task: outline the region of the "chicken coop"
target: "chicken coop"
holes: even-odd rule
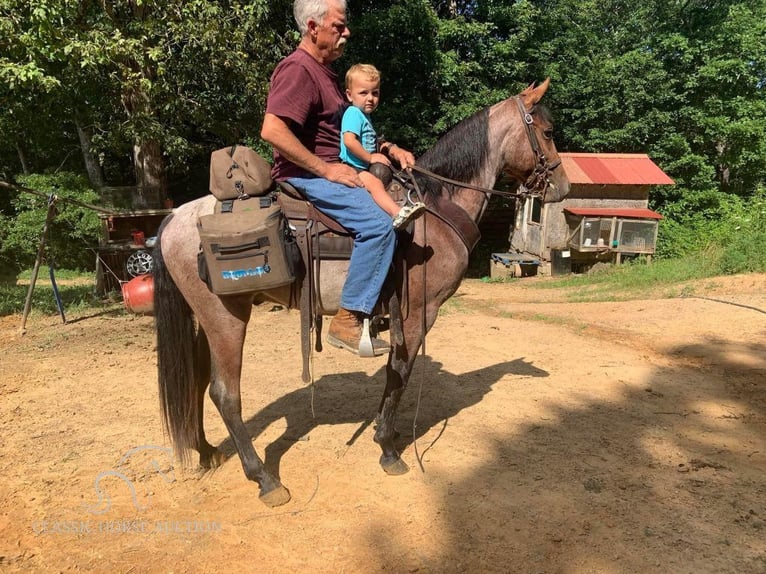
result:
[[[673,181],[646,154],[565,153],[561,153],[562,166],[570,182],[570,194],[561,202],[544,204],[537,197],[527,197],[517,200],[515,220],[510,236],[510,252],[504,255],[514,260],[537,262],[541,273],[554,275],[586,270],[598,262],[620,263],[627,258],[643,256],[650,260],[656,249],[659,222],[662,216],[648,208],[650,190],[659,185],[673,185]]]

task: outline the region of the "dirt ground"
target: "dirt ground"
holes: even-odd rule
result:
[[[97,315],[74,317],[64,326],[58,317],[32,317],[22,338],[18,316],[0,318],[0,569],[4,572],[308,572],[719,573],[766,573],[766,274],[698,281],[683,291],[697,296],[610,303],[567,303],[564,291],[534,288],[540,277],[499,285],[466,280],[432,329],[400,410],[401,452],[412,471],[401,477],[387,477],[379,467],[372,422],[384,384],[384,358],[363,360],[330,346],[314,357],[314,387],[301,384],[298,313],[264,306],[255,309],[245,353],[243,410],[256,447],[293,495],[289,504],[272,510],[259,502],[257,486],[247,481],[235,456],[215,472],[204,474],[174,465],[159,421],[152,318],[129,315],[120,308]],[[219,416],[208,399],[205,412],[209,439],[230,454],[234,451]]]

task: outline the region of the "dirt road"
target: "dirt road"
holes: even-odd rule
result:
[[[58,317],[32,317],[25,337],[17,336],[19,317],[0,317],[0,569],[4,572],[309,572],[728,573],[766,573],[766,275],[749,275],[698,282],[689,290],[698,297],[606,303],[567,303],[563,292],[532,288],[537,278],[504,285],[467,280],[446,306],[427,340],[427,358],[420,357],[400,412],[401,451],[412,471],[403,477],[388,477],[380,470],[372,423],[384,383],[384,359],[362,360],[330,346],[314,358],[315,386],[301,385],[298,313],[262,306],[254,312],[247,347],[242,407],[256,447],[293,495],[291,503],[273,510],[259,503],[257,487],[247,482],[235,456],[214,473],[202,474],[173,465],[161,427],[157,399],[152,318],[126,315],[121,309],[60,324]],[[230,454],[234,452],[220,418],[208,400],[205,413],[209,439]]]

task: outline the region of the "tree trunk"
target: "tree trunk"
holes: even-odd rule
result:
[[[155,140],[135,141],[133,149],[134,166],[138,190],[137,207],[157,208],[161,207],[161,200],[166,194],[165,166],[160,143]]]
[[[23,174],[28,176],[31,172],[25,146],[23,141],[19,138],[17,138],[16,143],[17,152],[21,165]]]
[[[104,175],[102,167],[92,150],[91,144],[92,136],[90,127],[84,126],[79,117],[75,117],[75,124],[77,129],[86,170],[90,183],[94,188],[99,189],[104,186]]]
[[[719,141],[716,145],[716,150],[718,155],[721,160],[717,167],[719,182],[723,188],[728,187],[730,180],[730,169],[728,164],[724,162],[724,156],[727,150],[727,145],[723,142]]]
[[[160,142],[156,139],[145,138],[141,132],[134,133],[133,158],[134,170],[138,192],[134,200],[135,207],[144,208],[161,208],[167,191],[165,171],[165,163]],[[122,101],[128,115],[132,119],[139,117],[153,118],[154,114],[149,97],[138,82],[134,80],[123,85]],[[135,72],[140,71],[140,76],[149,79],[153,79],[155,75],[151,68],[141,69],[137,62],[128,62],[128,68]]]

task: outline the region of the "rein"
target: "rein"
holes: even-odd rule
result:
[[[475,185],[451,179],[440,175],[423,168],[416,165],[413,165],[409,167],[414,171],[426,176],[432,179],[458,187],[476,190],[484,193],[514,198],[523,197],[529,195],[529,192],[507,192]]]

